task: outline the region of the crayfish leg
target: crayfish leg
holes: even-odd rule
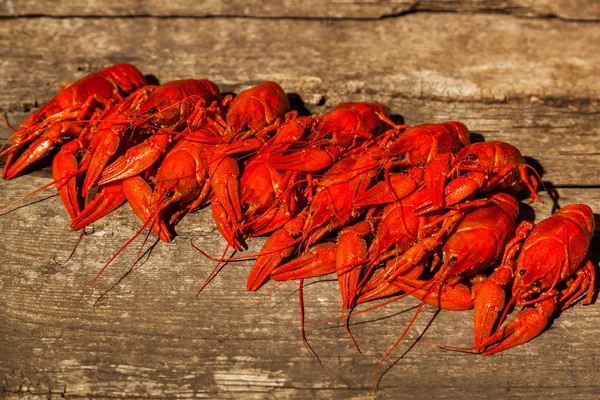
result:
[[[563,304],[560,309],[563,310],[567,308],[575,302],[587,291],[586,297],[582,303],[584,305],[591,304],[594,293],[595,275],[595,269],[593,263],[588,259],[584,265],[576,271],[574,280],[569,285],[558,301]]]

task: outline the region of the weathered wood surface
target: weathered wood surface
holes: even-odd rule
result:
[[[126,206],[94,225],[93,234],[85,237],[71,261],[55,265],[67,257],[79,234],[67,230],[68,220],[57,196],[0,217],[2,263],[0,267],[1,370],[4,395],[27,394],[81,397],[211,397],[215,396],[330,397],[370,396],[370,378],[374,367],[407,323],[412,313],[398,313],[418,303],[410,299],[353,319],[352,330],[364,354],[357,354],[339,323],[308,327],[307,337],[329,372],[319,369],[301,344],[296,283],[290,283],[269,294],[275,285],[271,283],[257,293],[247,293],[244,289],[250,263],[228,265],[198,299],[193,296],[213,265],[190,248],[189,239],[218,255],[225,244],[215,233],[209,209],[188,217],[177,228],[179,235],[171,244],[159,243],[140,269],[122,279],[134,260],[139,247],[133,246],[108,270],[81,304],[76,301],[105,261],[134,233],[139,224]],[[382,378],[379,394],[394,397],[403,392],[410,398],[506,398],[555,396],[561,398],[586,399],[600,390],[598,362],[600,308],[597,304],[587,307],[577,306],[564,312],[546,333],[528,344],[490,358],[444,351],[419,343]],[[441,312],[423,337],[425,341],[465,346],[472,342],[472,312]],[[320,320],[339,314],[338,283],[331,281],[305,287],[307,319]],[[48,173],[35,173],[20,182],[2,182],[3,202],[48,181]],[[600,210],[600,190],[559,189],[560,206],[582,201]],[[428,306],[406,341],[391,357],[395,361],[425,328],[435,310]],[[535,204],[536,218],[548,217],[553,203],[544,194],[545,205]],[[251,251],[259,251],[262,240],[251,241]],[[94,301],[118,282],[116,286],[94,306]],[[595,240],[595,257],[600,248]]]
[[[118,1],[112,0],[100,2],[91,0],[83,1],[68,0],[55,3],[43,3],[33,0],[1,0],[0,5],[0,16],[20,17],[25,16],[52,16],[63,17],[86,16],[126,16],[231,17],[280,18],[347,19],[379,19],[419,12],[453,12],[472,13],[476,12],[508,14],[524,17],[543,18],[547,17],[579,21],[597,21],[600,17],[600,6],[597,2],[586,0],[467,0],[463,1],[449,0],[399,0],[383,1],[379,0],[363,1],[341,0],[276,1],[212,0],[207,1],[179,0],[167,2],[155,0],[134,0]]]
[[[277,19],[282,14],[275,9],[268,19],[228,18],[9,18],[0,23],[0,109],[14,124],[55,92],[57,86],[112,62],[131,62],[162,80],[205,75],[232,92],[263,79],[278,79],[287,91],[298,94],[310,111],[322,113],[342,100],[378,100],[411,123],[459,119],[484,138],[508,140],[543,167],[545,180],[556,185],[559,205],[583,202],[600,211],[600,127],[599,98],[600,33],[595,22],[566,22],[555,18],[527,20],[509,15],[418,13],[375,21],[322,21]],[[79,235],[68,230],[68,218],[56,196],[0,216],[0,397],[118,397],[162,398],[171,397],[371,397],[370,378],[374,367],[412,315],[398,312],[418,303],[408,300],[354,318],[353,330],[364,353],[358,355],[338,323],[308,327],[308,338],[329,372],[319,369],[300,343],[297,286],[292,282],[269,294],[273,283],[254,295],[243,290],[250,263],[229,265],[196,300],[194,294],[213,265],[189,247],[188,239],[215,255],[224,248],[208,210],[187,217],[177,228],[179,235],[171,244],[158,243],[139,270],[125,276],[139,248],[131,247],[106,273],[82,303],[76,300],[103,264],[140,226],[127,205],[96,224],[70,261],[63,263]],[[379,396],[415,398],[489,398],[550,397],[586,399],[600,392],[599,356],[600,307],[596,304],[587,307],[577,306],[564,312],[546,333],[528,344],[490,358],[444,351],[418,343],[382,378]],[[472,313],[441,312],[425,332],[424,341],[469,346],[472,339]],[[336,282],[325,282],[305,287],[308,320],[321,320],[340,312]],[[10,201],[51,180],[48,168],[0,185],[0,205]],[[415,328],[387,365],[397,359],[424,329],[436,310],[427,306]],[[14,2],[13,8],[0,15],[49,14],[27,2]],[[95,14],[94,2],[84,2],[80,9],[52,8],[57,15]],[[555,203],[545,194],[546,204],[534,204],[535,219],[547,217]],[[591,15],[565,16],[566,7],[557,12],[540,11],[537,17],[553,14],[579,20]],[[161,13],[151,3],[137,2],[145,13]],[[600,239],[596,236],[593,246],[595,262],[600,258]],[[308,15],[330,17],[327,5]],[[252,251],[259,250],[263,240],[250,241]],[[530,220],[534,213],[524,204],[523,215]],[[368,14],[361,5],[359,14],[372,18],[381,14]],[[105,12],[121,15],[116,5]],[[353,2],[338,7],[348,11]],[[94,305],[97,298],[117,284]]]
[[[33,105],[42,103],[56,92],[57,86],[114,62],[127,61],[164,81],[186,77],[209,77],[227,90],[236,90],[262,79],[276,79],[288,92],[298,94],[313,112],[323,112],[341,101],[364,99],[381,101],[411,124],[456,119],[462,120],[474,131],[489,138],[508,139],[545,167],[546,179],[557,185],[595,185],[599,182],[600,158],[592,156],[598,151],[600,139],[598,119],[600,83],[595,77],[600,73],[600,31],[595,24],[579,24],[554,20],[523,21],[508,16],[427,14],[377,21],[341,21],[337,22],[224,19],[191,20],[187,19],[21,19],[4,21],[0,26],[0,52],[6,56],[1,62],[5,78],[0,81],[0,111],[6,111],[11,121],[19,122]],[[585,163],[587,168],[564,168],[567,163]]]

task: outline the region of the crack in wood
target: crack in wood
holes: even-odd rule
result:
[[[346,16],[342,17],[320,16],[258,15],[217,14],[197,15],[180,14],[158,15],[148,13],[126,14],[121,15],[103,14],[90,15],[82,14],[72,14],[56,15],[39,13],[28,13],[8,15],[0,15],[0,20],[37,19],[54,19],[58,20],[77,19],[158,19],[165,20],[188,19],[198,20],[209,19],[234,19],[267,20],[312,21],[334,22],[357,21],[372,22],[405,17],[417,14],[461,14],[484,15],[502,15],[511,16],[518,19],[545,20],[556,20],[564,22],[591,24],[600,23],[600,18],[588,19],[562,17],[552,13],[537,15],[520,15],[507,10],[497,10],[493,9],[485,10],[461,11],[426,9],[415,8],[394,13],[389,13],[374,17],[352,17]]]
[[[423,95],[413,96],[402,93],[385,93],[380,90],[372,90],[367,88],[363,93],[370,94],[378,94],[383,97],[387,95],[392,99],[400,99],[412,101],[428,101],[444,103],[461,103],[466,104],[470,103],[488,105],[496,104],[507,105],[511,105],[532,104],[532,97],[535,97],[535,103],[557,109],[566,109],[575,114],[588,115],[595,115],[600,114],[600,112],[597,108],[600,104],[600,98],[582,97],[572,97],[540,96],[528,93],[521,96],[507,96],[503,98],[484,97],[462,98],[456,98],[449,96]],[[37,98],[33,100],[17,103],[0,104],[0,113],[4,113],[7,116],[14,113],[29,113],[36,110],[40,104],[44,104],[48,100],[44,98]],[[248,83],[240,83],[241,87]]]

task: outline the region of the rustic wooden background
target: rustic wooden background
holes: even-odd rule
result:
[[[523,205],[523,218],[540,220],[557,207],[581,201],[600,211],[600,3],[582,0],[358,1],[284,1],[271,5],[256,1],[158,1],[154,0],[64,1],[54,4],[28,0],[2,0],[0,4],[0,111],[15,125],[56,92],[58,86],[111,63],[130,62],[162,81],[187,77],[208,77],[228,91],[237,91],[264,79],[276,80],[310,111],[321,114],[343,100],[381,101],[411,124],[452,119],[465,122],[480,140],[502,139],[518,146],[542,172],[551,195],[543,194],[545,204]],[[363,353],[356,352],[339,323],[308,326],[307,337],[328,371],[320,370],[300,342],[297,285],[290,283],[274,290],[271,283],[256,294],[244,290],[250,263],[228,265],[196,300],[195,293],[213,265],[190,248],[189,240],[216,255],[224,248],[208,210],[187,217],[177,228],[179,235],[171,244],[157,243],[138,271],[127,274],[138,250],[134,245],[113,264],[81,304],[77,299],[102,265],[141,225],[126,205],[93,226],[70,261],[64,262],[79,236],[68,229],[68,217],[53,189],[33,197],[25,206],[0,215],[0,398],[60,398],[323,397],[372,397],[370,373],[406,325],[417,302],[409,299],[354,318],[352,327]],[[427,306],[413,331],[388,362],[376,396],[416,398],[555,398],[586,399],[600,393],[600,305],[576,306],[563,313],[543,335],[523,346],[489,357],[440,350],[422,343],[472,344],[472,312],[439,312]],[[328,280],[305,287],[307,320],[321,320],[339,313],[337,283]],[[0,205],[10,201],[51,180],[48,166],[12,181],[0,181]],[[597,235],[592,246],[595,263],[600,257],[600,240]],[[251,251],[259,250],[264,240],[250,241]],[[9,137],[9,131],[2,127],[0,138]],[[420,334],[424,340],[410,348]]]

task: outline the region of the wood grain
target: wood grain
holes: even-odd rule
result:
[[[596,3],[577,0],[330,2],[284,2],[257,8],[255,2],[205,2],[194,8],[184,1],[86,2],[65,1],[49,6],[36,1],[0,1],[0,109],[14,125],[54,94],[60,85],[114,62],[130,62],[162,81],[186,77],[207,77],[233,93],[261,80],[275,79],[312,113],[324,113],[343,100],[381,101],[411,124],[455,119],[465,122],[480,140],[504,139],[516,145],[542,168],[553,197],[543,193],[544,204],[522,205],[522,218],[539,220],[548,216],[554,207],[583,202],[600,211],[600,109],[598,9]],[[179,235],[171,244],[157,243],[137,271],[129,273],[138,251],[139,240],[112,264],[81,303],[77,300],[104,264],[141,225],[126,205],[92,226],[70,261],[65,261],[79,236],[68,229],[68,217],[53,189],[33,196],[22,208],[0,214],[0,398],[372,398],[370,374],[410,319],[417,301],[409,299],[352,318],[352,328],[363,354],[357,353],[339,322],[307,326],[307,337],[328,371],[321,370],[301,344],[296,282],[275,289],[273,282],[255,294],[244,290],[251,262],[229,264],[196,300],[195,293],[214,265],[192,249],[189,240],[215,256],[225,248],[207,209],[189,216],[177,227]],[[466,346],[472,343],[472,312],[439,312],[427,306],[411,332],[388,362],[376,396],[399,398],[556,398],[589,399],[600,393],[599,305],[575,306],[564,312],[543,335],[527,344],[489,358],[428,347],[424,342]],[[327,280],[305,285],[307,320],[318,321],[340,314],[338,283]],[[47,167],[10,181],[0,181],[0,206],[51,180]],[[596,234],[592,246],[594,263],[600,259],[600,238]],[[251,240],[248,253],[259,251],[264,239]],[[7,138],[11,132],[2,128],[0,138]],[[422,333],[424,339],[408,349]]]
[[[600,71],[600,30],[589,24],[574,24],[555,20],[525,21],[506,16],[417,14],[400,20],[319,22],[309,21],[222,19],[207,20],[167,19],[65,19],[8,20],[0,26],[0,53],[6,54],[0,78],[0,111],[5,111],[12,122],[18,124],[30,109],[52,96],[58,86],[111,63],[131,62],[163,82],[188,77],[208,77],[220,85],[224,91],[237,91],[254,82],[270,79],[280,82],[285,90],[300,97],[312,113],[324,113],[339,102],[360,100],[379,101],[389,106],[393,113],[402,115],[409,124],[455,120],[464,121],[472,131],[491,139],[508,140],[544,167],[546,180],[558,185],[597,185],[599,181],[600,84],[596,77]],[[2,130],[2,137],[8,137],[9,131]],[[430,26],[444,27],[440,29],[425,29]],[[577,164],[581,168],[565,168]]]
[[[247,293],[244,288],[250,262],[228,265],[196,300],[195,292],[213,265],[190,248],[189,240],[216,255],[225,245],[216,232],[208,209],[187,217],[177,228],[179,235],[171,244],[158,243],[139,270],[127,275],[139,248],[135,244],[109,268],[82,303],[76,301],[105,261],[132,235],[139,224],[127,205],[92,226],[93,233],[84,237],[72,260],[64,263],[79,234],[67,230],[68,218],[56,196],[1,216],[0,269],[0,338],[0,373],[3,393],[61,397],[208,397],[221,396],[326,397],[370,396],[371,372],[406,324],[413,312],[402,312],[418,303],[408,299],[352,319],[352,329],[364,354],[357,353],[338,322],[308,326],[307,337],[329,372],[319,369],[300,342],[296,282],[277,288],[271,283],[257,293]],[[506,398],[554,396],[563,397],[576,387],[569,397],[583,399],[600,390],[597,362],[600,309],[597,304],[588,307],[576,306],[563,313],[546,333],[527,344],[492,357],[444,351],[418,343],[382,377],[379,394],[385,397],[405,393],[415,398],[439,397]],[[423,335],[423,341],[465,346],[472,342],[472,312],[440,312]],[[307,320],[317,321],[337,315],[340,307],[337,282],[329,280],[305,287]],[[2,204],[50,180],[46,170],[13,181],[0,183]],[[600,210],[600,189],[559,189],[559,206],[582,201]],[[427,306],[414,328],[386,366],[397,360],[426,328],[436,310]],[[523,205],[523,217],[541,219],[550,215],[554,202],[544,193],[545,204]],[[263,239],[252,240],[250,252],[259,250]],[[594,246],[596,260],[600,252],[597,237]],[[47,197],[41,193],[31,200]]]
[[[273,1],[211,0],[199,2],[191,0],[175,0],[167,3],[155,0],[130,0],[120,1],[110,0],[101,2],[68,0],[53,4],[31,0],[3,0],[0,4],[0,16],[24,17],[43,16],[71,17],[78,16],[143,16],[212,17],[216,16],[262,18],[347,19],[378,19],[420,12],[487,13],[509,14],[522,17],[544,18],[553,17],[567,20],[584,21],[598,21],[600,17],[600,7],[597,2],[586,0],[468,0],[464,1],[446,0],[411,0],[371,1],[333,0],[324,1],[312,0],[299,2],[293,1]]]

